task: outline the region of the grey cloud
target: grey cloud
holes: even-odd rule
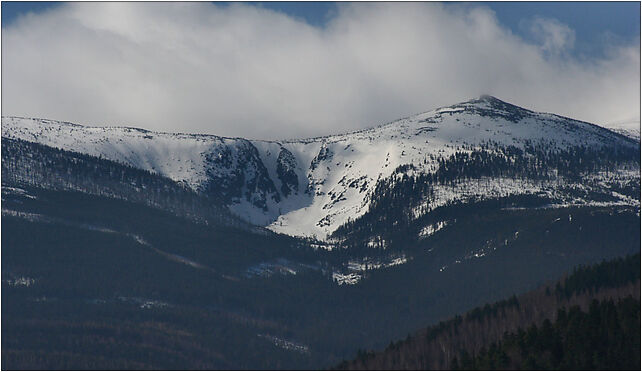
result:
[[[529,44],[501,26],[491,11],[481,6],[444,7],[439,4],[403,3],[341,4],[335,17],[323,28],[316,28],[280,13],[239,3],[224,7],[203,3],[71,3],[42,14],[21,19],[2,31],[2,114],[50,118],[88,124],[136,126],[154,130],[191,132],[273,139],[322,135],[372,126],[415,113],[488,93],[531,109],[553,112],[600,124],[639,120],[640,47],[615,45],[604,59],[579,61],[557,52],[572,46],[573,33],[567,26],[551,20],[537,20],[538,44]]]
[[[575,32],[568,26],[554,19],[539,17],[535,17],[524,22],[525,26],[532,35],[534,39],[538,41],[543,52],[552,55],[559,55],[568,52],[573,48],[575,40]]]

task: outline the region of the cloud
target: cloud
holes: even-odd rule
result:
[[[614,46],[605,58],[580,61],[560,52],[572,46],[573,31],[558,22],[540,19],[533,23],[538,43],[526,42],[499,24],[493,12],[484,7],[417,3],[341,3],[335,16],[321,29],[281,13],[240,3],[223,6],[206,3],[79,3],[67,3],[48,12],[21,18],[2,30],[2,114],[49,118],[96,125],[128,125],[148,129],[276,139],[324,135],[372,126],[422,111],[488,94],[528,108],[557,113],[600,124],[639,118],[640,90],[640,46]]]
[[[554,19],[538,17],[534,17],[533,19],[525,22],[533,38],[539,42],[542,50],[550,55],[559,55],[567,52],[573,48],[575,40],[575,32],[568,26]]]

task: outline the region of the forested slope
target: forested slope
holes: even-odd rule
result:
[[[160,209],[204,223],[239,227],[250,229],[250,225],[231,215],[218,199],[198,194],[183,183],[177,182],[158,174],[99,157],[59,149],[32,142],[7,138],[2,138],[2,169],[3,185],[21,186],[25,185],[54,190],[79,191],[88,194],[118,199],[142,204]]]
[[[356,359],[341,363],[336,369],[361,370],[492,369],[640,369],[640,254],[587,267],[581,266],[565,278],[523,295],[474,309],[463,316],[458,316],[421,331],[403,341],[393,342],[382,352],[359,352]]]
[[[593,300],[587,312],[574,305],[570,309],[560,308],[554,322],[547,318],[539,327],[533,323],[527,330],[522,329],[504,336],[499,343],[492,343],[488,349],[484,348],[471,357],[467,352],[463,351],[460,356],[453,361],[452,369],[476,370],[640,370],[640,302],[629,296],[623,299]]]

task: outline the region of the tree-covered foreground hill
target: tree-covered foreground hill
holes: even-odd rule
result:
[[[393,342],[382,352],[359,352],[355,360],[342,362],[337,368],[353,370],[423,370],[430,369],[495,370],[550,370],[554,369],[579,370],[640,370],[640,254],[589,266],[580,266],[565,278],[523,295],[478,308],[423,330],[403,341]]]

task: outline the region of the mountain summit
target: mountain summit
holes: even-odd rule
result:
[[[351,133],[301,140],[265,141],[202,135],[160,133],[121,127],[90,127],[50,120],[14,117],[2,117],[2,136],[101,157],[160,174],[187,185],[199,193],[219,197],[231,211],[247,221],[283,233],[327,239],[338,227],[367,213],[377,196],[377,184],[393,178],[453,170],[459,155],[501,161],[508,170],[517,161],[537,160],[542,164],[555,154],[584,154],[588,151],[608,151],[609,155],[639,150],[639,143],[599,126],[551,114],[533,112],[486,95],[477,99],[429,111],[384,125]],[[463,174],[452,184],[435,185],[433,197],[424,201],[420,209],[423,213],[446,203],[470,197],[495,197],[529,192],[555,194],[559,191],[550,182],[526,176],[495,177],[491,180],[480,174]],[[546,174],[558,175],[560,165],[551,165]],[[618,202],[637,204],[623,195]]]

